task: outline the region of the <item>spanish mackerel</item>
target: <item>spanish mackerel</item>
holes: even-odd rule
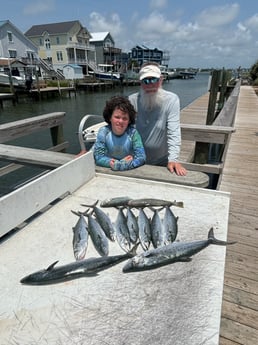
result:
[[[216,239],[214,236],[213,227],[209,231],[207,240],[202,240],[191,242],[174,242],[168,245],[147,251],[135,256],[128,261],[123,268],[124,273],[136,271],[141,271],[154,269],[163,266],[177,262],[183,262],[192,261],[191,257],[205,248],[211,244],[216,245],[220,245],[224,246],[227,245],[236,243],[234,242],[227,242]]]
[[[59,283],[64,282],[78,278],[97,275],[98,272],[105,270],[133,256],[133,253],[128,253],[121,255],[92,258],[85,259],[80,261],[76,261],[65,265],[54,267],[58,262],[57,260],[46,269],[40,270],[26,276],[19,281],[23,284],[30,285],[42,285]]]
[[[172,210],[171,210],[169,206],[166,206],[165,208],[165,212],[163,222],[163,230],[164,236],[163,241],[164,239],[164,245],[168,245],[170,243],[174,242],[177,236],[178,232],[178,217],[175,216]]]
[[[126,252],[129,252],[131,248],[131,242],[130,235],[127,223],[127,220],[123,212],[123,208],[119,208],[117,216],[115,223],[116,238],[118,243],[122,249]]]
[[[183,208],[184,207],[184,203],[182,201],[178,202],[176,200],[174,201],[169,201],[160,199],[150,198],[144,198],[140,199],[132,199],[128,201],[128,206],[131,207],[139,208],[142,207],[160,207],[171,206],[175,206]]]
[[[151,220],[150,226],[151,232],[151,240],[154,248],[162,247],[164,244],[164,236],[163,225],[161,219],[159,215],[159,210],[155,209],[153,209],[153,216]]]
[[[115,241],[115,230],[109,217],[101,208],[97,207],[98,200],[92,205],[88,205],[82,204],[80,205],[85,206],[91,208],[92,208],[95,215],[96,219],[105,233],[109,240],[114,241]]]
[[[100,203],[100,206],[104,208],[107,207],[124,207],[128,205],[128,202],[132,199],[126,196],[121,196],[123,197],[116,197],[108,199],[105,200]]]
[[[73,248],[74,256],[76,260],[83,260],[86,254],[88,243],[88,226],[86,221],[83,215],[74,211],[71,212],[75,214],[79,217],[79,218],[76,224],[73,228]]]
[[[151,235],[150,222],[146,214],[142,208],[140,208],[139,211],[138,219],[139,237],[140,243],[143,249],[143,250],[147,251],[149,249],[151,242]]]
[[[103,256],[107,256],[109,252],[109,246],[108,239],[106,235],[100,225],[94,217],[90,214],[85,212],[84,215],[89,218],[88,219],[88,227],[89,233],[95,248],[99,254],[99,255]]]

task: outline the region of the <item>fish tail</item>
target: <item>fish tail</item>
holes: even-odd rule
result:
[[[96,206],[98,204],[99,200],[98,200],[91,205],[85,204],[81,204],[81,206],[85,207],[92,208]]]
[[[172,206],[181,207],[179,208],[184,208],[184,202],[180,201],[176,201],[176,199],[173,203],[172,201]]]
[[[140,244],[140,242],[137,242],[132,248],[129,252],[128,250],[128,254],[132,257],[136,255],[137,255],[137,249]]]
[[[213,227],[211,228],[210,229],[208,235],[208,239],[210,243],[210,244],[219,245],[225,245],[223,246],[233,244],[237,243],[235,242],[230,242],[219,240],[215,238],[214,233]]]
[[[82,213],[79,211],[77,211],[71,210],[72,213],[78,216],[80,216]]]

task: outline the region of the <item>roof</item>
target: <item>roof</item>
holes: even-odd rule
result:
[[[0,21],[0,27],[8,23],[8,20],[2,20],[4,21]]]
[[[91,37],[90,42],[97,41],[104,41],[107,36],[110,35],[112,39],[113,41],[113,39],[109,32],[93,32],[95,33],[91,33],[92,39]]]
[[[50,35],[53,34],[60,34],[69,32],[72,27],[80,21],[76,20],[74,21],[63,22],[46,24],[35,25],[30,28],[25,34],[27,36],[39,36],[43,35],[44,32],[48,32]]]
[[[26,66],[27,64],[23,62],[18,59],[12,58],[7,58],[1,57],[0,60],[0,66],[6,66],[6,67],[10,65],[13,67],[22,66]],[[1,23],[0,25],[1,27]]]

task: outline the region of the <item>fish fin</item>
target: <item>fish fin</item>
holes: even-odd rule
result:
[[[51,271],[54,267],[59,261],[58,259],[57,261],[56,261],[49,266],[48,267],[46,270],[49,271]]]
[[[214,232],[213,227],[211,227],[208,234],[208,240],[211,244],[218,245],[228,245],[238,243],[235,241],[229,242],[216,239],[214,235]]]
[[[175,199],[172,203],[172,206],[181,207],[179,208],[184,208],[184,202],[180,201],[178,203]]]

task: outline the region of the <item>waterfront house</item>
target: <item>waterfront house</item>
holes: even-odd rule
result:
[[[24,78],[26,74],[37,59],[38,57],[38,50],[36,45],[28,38],[14,25],[8,20],[0,21],[0,72],[8,74],[10,69],[12,75],[16,76],[20,76]]]
[[[146,62],[151,61],[158,63],[160,65],[167,65],[167,64],[169,60],[169,56],[168,52],[164,52],[161,50],[157,48],[151,48],[144,45],[136,45],[136,46],[132,48],[130,53],[129,54],[130,60],[134,62],[137,66],[141,66],[142,64]]]
[[[113,38],[110,33],[111,32],[94,32],[92,33],[91,34],[90,43],[95,46],[96,54],[96,59],[97,65],[102,64],[107,64],[112,65],[114,66],[114,70],[117,71],[120,69],[122,62],[122,51],[120,48],[116,48],[115,46],[115,42]]]
[[[37,25],[33,25],[25,34],[38,48],[39,55],[42,60],[56,71],[64,72],[63,71],[64,66],[71,64],[75,64],[81,66],[83,70],[83,74],[88,74],[88,69],[90,65],[95,63],[95,61],[91,61],[89,57],[89,52],[94,53],[90,56],[94,59],[95,55],[95,49],[93,45],[90,45],[91,34],[89,32],[78,20],[54,23]]]

